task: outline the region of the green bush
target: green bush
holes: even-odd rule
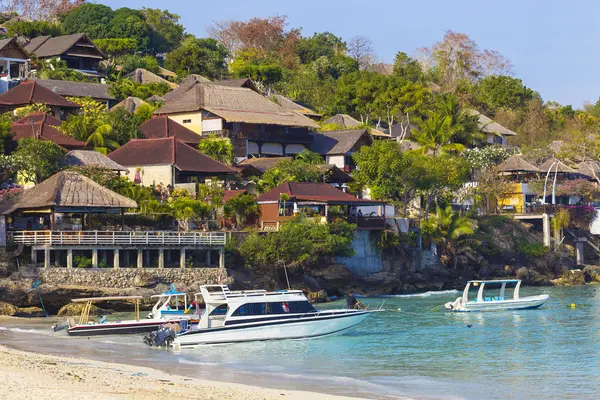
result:
[[[90,258],[83,256],[75,256],[74,259],[74,265],[78,268],[88,268],[92,265],[92,261]]]
[[[548,248],[544,244],[540,243],[532,243],[534,244],[526,243],[517,243],[517,250],[522,254],[528,257],[540,257],[548,253]]]

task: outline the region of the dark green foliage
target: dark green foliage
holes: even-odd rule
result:
[[[182,77],[192,74],[198,74],[215,79],[222,79],[227,72],[226,58],[228,54],[227,49],[215,40],[210,38],[201,39],[193,37],[188,37],[181,45],[166,56],[165,67],[175,72]]]
[[[527,243],[520,242],[516,244],[517,250],[525,256],[534,258],[536,257],[540,257],[548,253],[549,249],[542,243]]]
[[[398,76],[413,82],[422,81],[424,74],[418,61],[410,57],[404,52],[397,52],[394,63],[394,75]]]
[[[236,223],[239,226],[247,225],[248,218],[254,215],[258,215],[260,213],[260,209],[253,195],[248,193],[243,193],[237,195],[225,203],[224,207],[225,215],[235,217]]]
[[[171,51],[180,45],[181,41],[183,40],[184,28],[179,22],[179,16],[175,14],[170,13],[166,10],[144,8],[141,10],[146,20],[151,29],[150,36],[153,51],[157,53],[162,53]]]
[[[284,182],[323,182],[326,178],[323,172],[317,165],[324,163],[318,154],[304,150],[295,160],[285,160],[278,163],[273,167],[266,171],[257,183],[257,187],[261,192],[265,192],[279,185]]]
[[[505,108],[515,110],[524,110],[528,102],[538,95],[534,91],[526,87],[520,79],[513,78],[509,76],[488,76],[476,85],[474,89],[474,102],[482,112],[492,116],[500,109]]]
[[[19,173],[28,181],[37,183],[41,182],[60,170],[60,164],[66,151],[51,141],[45,141],[32,138],[19,139],[17,150],[12,154],[19,167]]]
[[[157,95],[161,96],[168,92],[171,88],[165,83],[140,84],[127,79],[122,79],[122,78],[110,83],[109,93],[119,101],[129,97],[137,97],[145,100],[153,95]]]
[[[65,31],[70,34],[77,33],[86,33],[91,39],[102,38],[110,38],[111,22],[114,17],[114,11],[109,7],[104,5],[98,4],[87,3],[73,10],[62,17],[62,24]]]
[[[136,114],[131,114],[121,107],[120,106],[107,114],[106,122],[112,126],[112,137],[117,141],[120,146],[132,139],[138,138],[140,136],[136,128],[145,120]]]
[[[104,5],[87,3],[61,17],[63,28],[67,33],[86,33],[91,39],[113,39],[117,38],[135,40],[137,51],[157,53],[169,51],[178,45],[183,35],[183,28],[178,22],[179,17],[166,11],[151,9],[136,10],[124,7],[114,10]]]
[[[262,270],[273,272],[284,267],[291,268],[303,268],[317,265],[320,260],[326,260],[336,256],[351,256],[355,253],[351,244],[354,236],[355,226],[343,221],[330,224],[318,224],[307,220],[300,217],[281,225],[280,231],[263,235],[256,233],[251,234],[239,247],[240,254],[245,260],[245,265],[254,270]]]
[[[154,73],[159,72],[159,66],[158,62],[155,57],[148,55],[144,56],[136,54],[128,54],[119,58],[117,62],[122,68],[121,73],[125,75],[133,71],[138,68],[142,68]]]
[[[92,266],[92,259],[84,256],[75,256],[73,259],[73,263],[76,268],[88,268]]]
[[[48,21],[39,21],[15,20],[5,24],[8,38],[16,36],[30,38],[30,39],[35,37],[48,35],[53,36],[59,36],[65,33],[64,32],[60,24],[55,23]]]
[[[12,124],[12,119],[9,113],[5,113],[0,115],[0,156],[8,153],[11,149],[12,136],[11,132]]]
[[[321,33],[315,33],[311,38],[301,38],[296,47],[296,53],[300,59],[301,63],[307,64],[313,62],[322,57],[333,57],[344,53],[346,49],[346,43],[340,38],[329,32],[323,32]]]
[[[126,38],[135,39],[137,43],[137,49],[141,51],[148,51],[150,48],[150,28],[145,20],[141,11],[128,8],[121,8],[114,11],[110,24],[110,30],[107,37],[112,38]]]
[[[110,38],[106,39],[95,39],[94,42],[97,47],[106,54],[111,57],[117,57],[129,53],[133,53],[137,48],[137,41],[132,38]]]

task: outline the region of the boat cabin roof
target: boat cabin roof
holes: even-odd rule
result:
[[[272,302],[281,300],[274,297],[279,296],[291,295],[304,297],[302,290],[282,290],[270,292],[263,290],[230,291],[227,285],[202,285],[200,293],[196,293],[195,296],[202,295],[205,302],[220,302],[250,300],[262,299],[268,302],[268,298],[273,298]]]
[[[110,296],[106,297],[100,297],[84,298],[72,299],[71,301],[75,303],[82,302],[97,302],[115,300],[141,300],[144,298],[141,296]]]
[[[498,283],[517,283],[521,281],[517,279],[509,279],[507,280],[472,280],[467,282],[470,283],[477,283],[481,284]]]

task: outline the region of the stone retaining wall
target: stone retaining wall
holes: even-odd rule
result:
[[[67,285],[109,288],[124,288],[153,286],[157,284],[167,284],[174,283],[188,287],[206,284],[217,284],[219,268],[159,269],[82,269],[51,268],[49,269],[39,269],[41,281],[46,284],[53,285]],[[223,277],[225,281],[226,272]]]

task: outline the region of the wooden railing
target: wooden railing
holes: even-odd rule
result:
[[[557,205],[544,204],[530,204],[532,205],[520,206],[506,205],[502,205],[498,206],[498,209],[501,214],[532,215],[533,214],[541,215],[542,214],[554,214],[557,208]]]
[[[226,232],[184,232],[162,231],[147,231],[143,232],[131,231],[13,231],[8,234],[14,243],[28,245],[53,246],[147,246],[155,247],[167,246],[187,246],[192,247],[215,246],[224,246],[226,242]]]

